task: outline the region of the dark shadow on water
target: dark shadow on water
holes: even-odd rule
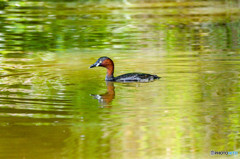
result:
[[[97,99],[100,104],[104,107],[109,107],[111,103],[115,96],[115,92],[114,88],[115,90],[114,83],[112,82],[106,81],[107,91],[106,93],[97,95],[93,94],[89,94],[95,99]]]

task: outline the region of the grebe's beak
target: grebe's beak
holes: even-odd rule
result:
[[[92,65],[88,68],[92,68],[97,66],[94,64]]]
[[[90,66],[89,68],[98,67],[101,63],[97,61],[97,62]]]

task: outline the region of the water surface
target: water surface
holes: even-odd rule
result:
[[[233,1],[205,1],[173,2],[143,1],[81,2],[73,1],[69,2],[47,1],[38,2],[34,1],[2,1],[0,5],[0,105],[0,158],[44,158],[48,159],[59,158],[125,158],[216,158],[220,156],[210,156],[210,151],[239,151],[240,107],[240,89],[239,85],[240,61],[239,51],[240,35],[239,2]],[[104,82],[106,70],[102,68],[88,69],[100,56],[109,56],[115,61],[115,75],[132,72],[142,72],[156,74],[162,78],[156,81],[148,83],[108,83]]]

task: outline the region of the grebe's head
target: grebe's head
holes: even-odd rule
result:
[[[99,66],[108,68],[109,66],[113,66],[114,65],[112,60],[108,57],[104,56],[105,57],[100,57],[94,64],[90,66],[90,68],[97,67]]]

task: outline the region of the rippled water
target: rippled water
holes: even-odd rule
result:
[[[239,1],[180,1],[176,2],[140,1],[84,2],[44,1],[40,2],[30,1],[2,1],[0,5],[0,122],[0,158],[85,158],[127,158],[216,158],[220,156],[210,156],[210,151],[239,151],[240,107],[239,75],[240,71],[240,34]],[[104,81],[106,70],[102,68],[89,69],[90,65],[94,63],[100,56],[109,56],[115,61],[115,75],[131,72],[142,72],[160,75],[161,79],[150,83],[113,83]]]

